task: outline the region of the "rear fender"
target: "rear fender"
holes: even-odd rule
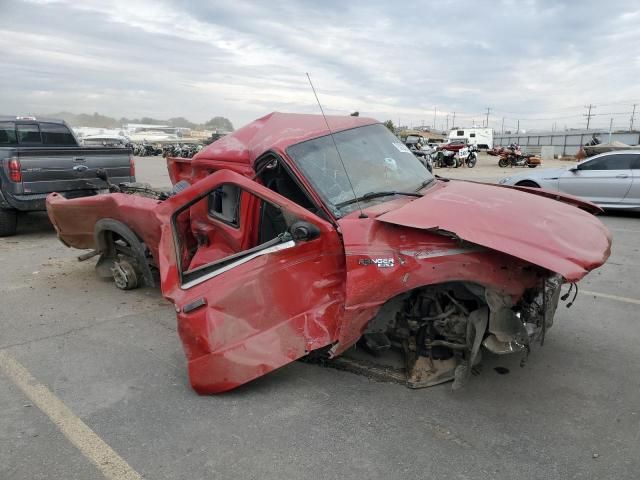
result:
[[[146,285],[153,287],[155,285],[142,240],[131,229],[121,222],[116,220],[107,218],[97,221],[94,229],[95,243],[99,251],[101,252],[101,256],[96,268],[101,276],[110,276],[110,270],[115,258],[115,252],[114,247],[109,241],[109,237],[108,233],[113,232],[120,236],[129,244],[135,255],[136,262],[143,276]]]

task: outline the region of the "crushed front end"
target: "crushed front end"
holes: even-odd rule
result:
[[[468,380],[474,367],[480,363],[483,350],[499,355],[510,354],[521,355],[523,365],[534,342],[543,343],[546,332],[553,324],[553,320],[560,296],[560,291],[563,280],[559,275],[552,275],[541,281],[538,287],[527,289],[517,301],[513,302],[513,297],[474,283],[454,282],[419,288],[395,300],[395,315],[384,309],[368,326],[361,341],[367,350],[377,355],[388,349],[399,350],[404,356],[407,385],[412,388],[422,388],[453,380],[453,389],[461,388]]]

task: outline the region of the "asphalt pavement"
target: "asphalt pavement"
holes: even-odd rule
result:
[[[608,263],[582,280],[576,304],[570,309],[561,306],[543,347],[534,348],[524,369],[515,358],[485,356],[482,370],[463,391],[452,392],[450,383],[417,391],[329,368],[297,362],[226,394],[200,397],[189,388],[173,310],[156,289],[146,288],[124,292],[94,274],[95,259],[78,263],[79,252],[59,244],[45,214],[32,214],[22,217],[18,236],[0,239],[0,299],[0,480],[117,478],[180,479],[299,479],[386,479],[405,478],[492,479],[636,479],[640,470],[640,244],[640,216],[601,216],[614,237],[613,252]],[[138,179],[159,186],[169,186],[162,157],[137,159]],[[494,180],[505,174],[483,157],[478,169],[440,174]]]

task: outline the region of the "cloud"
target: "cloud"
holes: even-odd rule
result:
[[[610,108],[605,105],[640,100],[636,85],[640,72],[640,54],[633,47],[640,39],[640,32],[636,27],[640,11],[631,0],[602,2],[447,0],[425,5],[356,0],[352,1],[193,2],[176,0],[152,1],[66,1],[62,0],[3,3],[0,19],[0,104],[4,113],[42,113],[65,110],[123,116],[185,117],[199,122],[223,114],[238,126],[272,110],[314,112],[318,110],[304,74],[310,72],[326,110],[335,114],[359,110],[362,114],[409,124],[432,123],[435,106],[439,127],[456,112],[457,125],[483,120],[486,107],[492,107],[491,126],[499,126],[503,116],[508,127],[519,119],[526,128],[550,128],[552,121],[579,126],[586,103],[602,104],[594,124],[608,125],[606,114],[631,108],[624,105]],[[615,120],[626,124],[628,117],[620,113]]]

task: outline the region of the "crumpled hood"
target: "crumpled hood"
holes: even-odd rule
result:
[[[562,275],[569,281],[577,281],[589,271],[602,265],[610,255],[611,238],[609,232],[599,219],[593,215],[576,207],[519,189],[501,187],[478,183],[450,181],[442,182],[428,190],[424,196],[377,217],[381,222],[437,232],[508,254]]]

